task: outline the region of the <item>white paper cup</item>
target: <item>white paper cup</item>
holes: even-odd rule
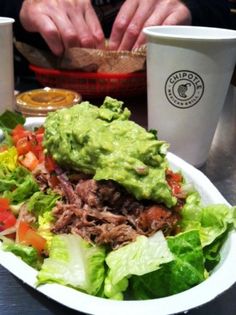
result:
[[[147,72],[148,94],[148,128],[157,129],[159,139],[165,140],[170,143],[170,150],[190,163],[198,167],[206,161],[217,124],[224,102],[233,72],[236,59],[236,31],[216,28],[185,26],[154,26],[143,29],[147,37]]]
[[[14,106],[14,68],[13,63],[14,65],[13,58],[13,42],[12,25],[15,19],[10,18],[0,17],[0,114],[7,110],[13,110]]]

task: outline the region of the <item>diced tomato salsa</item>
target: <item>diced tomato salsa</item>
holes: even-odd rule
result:
[[[16,218],[10,209],[10,204],[8,199],[6,198],[0,198],[0,232],[5,230],[9,228],[14,226],[16,222]]]
[[[171,171],[172,170],[167,170],[166,175],[166,179],[168,183],[168,184],[171,188],[173,195],[178,195],[181,191],[181,185],[183,180],[183,176],[179,173]]]
[[[16,242],[20,243],[25,245],[32,246],[40,253],[45,250],[46,246],[46,239],[45,239],[36,232],[28,223],[24,221],[20,221],[19,223],[18,221],[18,225],[16,233]]]
[[[16,147],[18,154],[18,159],[21,164],[31,171],[33,171],[38,165],[38,164],[44,162],[45,166],[49,172],[53,172],[55,170],[56,164],[51,157],[45,155],[43,149],[43,145],[42,145],[44,133],[44,127],[41,127],[34,131],[30,131],[25,129],[23,125],[17,125],[12,131],[12,138],[13,142]]]

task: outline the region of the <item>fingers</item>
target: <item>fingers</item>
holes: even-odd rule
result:
[[[19,15],[22,26],[29,32],[37,32],[41,34],[47,44],[54,54],[59,55],[64,51],[64,45],[61,38],[59,31],[54,22],[46,12],[42,8],[38,9],[37,4],[30,1],[24,0],[23,4]]]
[[[167,24],[171,25],[182,24],[191,24],[191,15],[189,9],[179,0],[151,0],[147,1],[137,0],[126,0],[125,4],[122,6],[113,26],[109,43],[109,48],[115,50],[130,50],[138,48],[145,43],[146,39],[142,29],[147,26]]]
[[[42,36],[54,54],[61,55],[66,48],[77,46],[88,48],[104,48],[105,41],[103,31],[97,16],[91,4],[91,0],[24,0],[20,14],[20,19],[23,26],[28,32],[39,32]],[[109,42],[109,48],[113,50],[129,50],[140,47],[145,41],[145,37],[142,31],[145,26],[168,24],[191,24],[191,14],[187,7],[183,4],[181,0],[150,0],[146,1],[140,0],[126,0],[122,6],[117,16],[113,25]]]
[[[35,32],[39,32],[40,33],[50,49],[54,54],[60,56],[63,52],[65,47],[59,31],[56,26],[54,22],[47,16],[42,15],[35,25]]]
[[[161,23],[161,10],[159,13],[159,6],[161,9],[161,5],[162,0],[151,0],[147,1],[137,0],[126,0],[125,4],[121,8],[120,12],[117,17],[114,23],[111,35],[109,49],[130,50],[137,47],[145,42],[145,38],[142,32],[144,26],[151,25],[157,25]]]
[[[95,41],[95,48],[99,48],[101,49],[105,47],[105,39],[103,31],[100,23],[96,14],[94,10],[90,7],[89,9],[85,11],[85,20],[93,36],[93,38]]]
[[[169,15],[165,18],[162,24],[165,25],[191,25],[192,23],[192,17],[190,12],[188,8],[184,6],[181,6],[178,11],[174,11]]]
[[[62,14],[57,14],[52,16],[50,15],[46,17],[50,20],[51,24],[51,29],[49,29],[49,23],[47,26],[41,22],[37,21],[38,26],[38,30],[49,46],[54,53],[58,55],[62,53],[66,48],[72,47],[79,46],[80,42],[75,29],[73,25],[65,13],[63,16]],[[61,48],[62,45],[62,50]]]
[[[138,7],[138,5],[137,1],[130,2],[126,1],[121,8],[114,22],[111,33],[109,41],[109,48],[113,50],[118,50],[119,47],[124,37],[127,30],[127,28],[132,20]],[[135,31],[135,25],[131,26],[131,30]]]
[[[144,26],[145,27],[151,26],[154,25],[191,25],[192,21],[191,13],[190,12],[188,8],[184,5],[180,4],[180,5],[173,7],[172,7],[171,11],[170,8],[166,7],[162,7],[157,11],[155,11],[153,15],[147,20]],[[146,38],[143,32],[141,32],[138,38],[133,47],[133,49],[136,49],[145,43],[146,39]]]
[[[72,7],[67,8],[67,14],[69,19],[73,26],[74,30],[76,30],[77,35],[79,43],[79,46],[89,48],[98,48],[103,46],[105,41],[103,32],[100,23],[94,10],[90,4],[85,4],[81,6]]]
[[[143,28],[146,27],[156,25],[162,25],[165,18],[165,12],[162,12],[164,11],[160,9],[160,10],[153,12],[153,14],[147,19],[143,25],[142,29],[133,46],[132,49],[136,49],[143,45],[146,41],[146,37],[143,32]]]
[[[86,0],[81,1],[77,0],[56,0],[52,1],[42,0],[25,0],[20,13],[20,19],[23,26],[28,32],[39,32],[55,55],[61,55],[66,48],[78,46],[89,48],[98,48],[103,47],[105,41],[104,38],[103,32],[97,17],[91,5],[90,1]]]

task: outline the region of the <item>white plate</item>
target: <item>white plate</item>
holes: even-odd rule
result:
[[[140,301],[119,301],[109,300],[92,296],[58,284],[48,284],[37,287],[35,285],[37,272],[12,253],[5,252],[0,249],[0,263],[13,274],[24,282],[50,298],[66,306],[75,310],[90,314],[99,315],[118,315],[122,314],[137,315],[167,315],[174,314],[194,308],[210,301],[233,285],[236,281],[236,232],[232,232],[229,237],[222,250],[222,257],[221,261],[210,277],[206,280],[193,288],[181,293],[168,297],[150,300]],[[182,171],[185,177],[188,181],[193,182],[196,188],[200,193],[205,204],[214,203],[221,203],[228,204],[224,198],[216,188],[203,173],[176,156],[172,153],[168,153],[167,157],[173,169]],[[44,119],[35,118],[27,119],[27,126],[34,126],[42,123]]]

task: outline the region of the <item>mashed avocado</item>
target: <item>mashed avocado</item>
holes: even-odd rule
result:
[[[148,199],[163,202],[169,207],[173,206],[176,202],[166,181],[165,174],[167,163],[165,156],[168,145],[165,142],[157,140],[155,135],[133,122],[129,120],[130,112],[127,108],[122,108],[123,102],[107,97],[106,97],[103,104],[100,108],[87,102],[83,102],[68,109],[63,109],[49,114],[45,122],[45,127],[44,146],[49,154],[56,160],[58,164],[64,167],[82,171],[89,174],[93,174],[95,180],[114,180],[124,187],[138,199]]]

